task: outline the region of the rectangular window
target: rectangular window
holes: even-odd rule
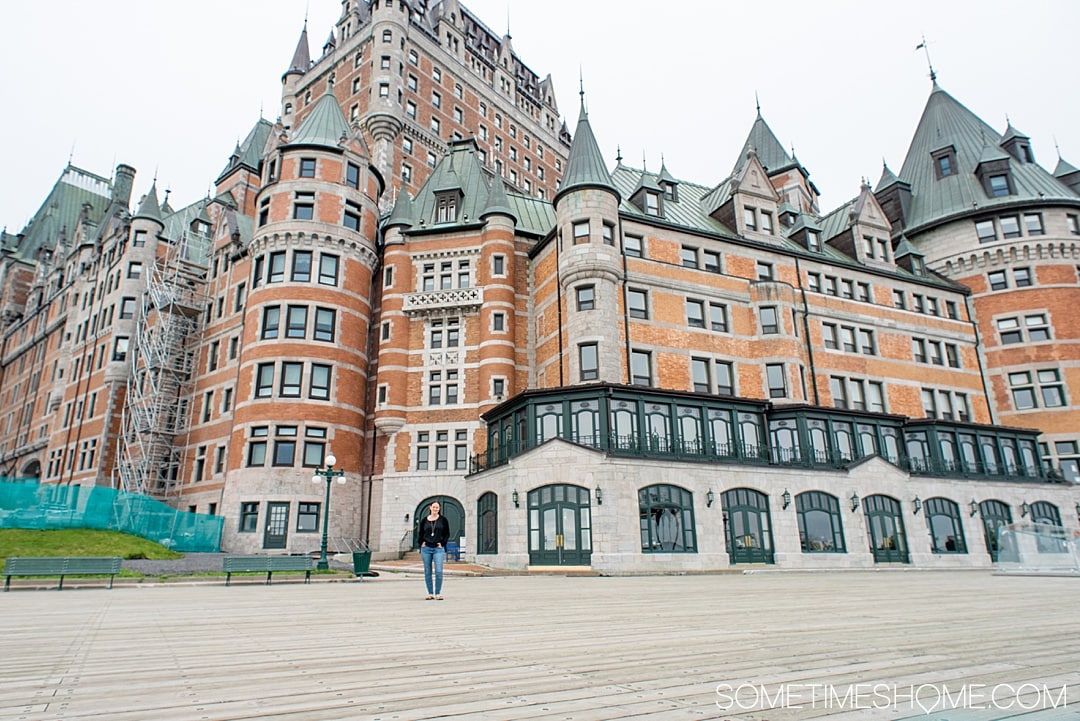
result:
[[[1014,284],[1016,288],[1031,286],[1032,284],[1032,278],[1030,268],[1015,268],[1013,271]]]
[[[228,413],[231,409],[233,393],[233,388],[229,387],[224,389],[222,403],[222,413]]]
[[[214,391],[211,390],[204,393],[202,418],[201,422],[205,423],[210,421],[212,413]]]
[[[361,210],[359,205],[350,201],[346,201],[343,216],[342,225],[348,229],[358,232],[360,231],[361,217]]]
[[[275,367],[274,363],[262,363],[258,365],[256,375],[255,398],[267,398],[272,396]]]
[[[680,255],[682,266],[690,268],[698,268],[699,263],[698,258],[698,248],[683,245],[680,249]]]
[[[752,231],[757,230],[757,216],[754,208],[750,207],[743,207],[743,218],[745,230]]]
[[[624,239],[623,243],[624,247],[624,251],[627,256],[640,258],[643,257],[643,238],[631,235],[624,235]]]
[[[138,279],[141,277],[142,269],[142,262],[128,262],[127,279]]]
[[[944,348],[948,366],[954,368],[961,368],[958,346],[951,344],[945,344]]]
[[[638,351],[636,350],[631,352],[631,385],[651,386],[651,353],[647,351]]]
[[[1028,340],[1032,342],[1049,340],[1051,337],[1050,330],[1045,315],[1041,314],[1029,315],[1025,317],[1025,326],[1027,330]]]
[[[772,398],[784,398],[788,396],[785,369],[783,364],[766,364],[766,375],[769,397]]]
[[[331,308],[326,308],[318,307],[315,312],[314,334],[313,336],[314,340],[328,342],[334,342],[335,332],[336,310]]]
[[[780,331],[779,327],[777,310],[775,306],[765,306],[760,309],[760,317],[762,332],[764,334],[778,334]]]
[[[580,381],[590,381],[597,380],[599,376],[598,359],[598,346],[595,342],[579,345],[579,355]]]
[[[312,364],[311,371],[309,397],[313,399],[324,400],[329,400],[330,396],[331,376],[331,366],[322,364]]]
[[[117,336],[114,343],[114,348],[112,356],[112,361],[116,361],[121,362],[126,360],[128,354],[130,343],[130,339],[125,336]]]
[[[730,396],[735,395],[733,367],[732,362],[717,360],[714,364],[714,368],[717,386],[717,393],[721,395],[726,395]]]
[[[287,315],[287,323],[285,337],[290,338],[304,338],[306,334],[307,317],[308,309],[306,306],[297,306],[289,305]]]
[[[1069,232],[1074,235],[1080,235],[1080,217],[1076,214],[1067,214],[1066,216]]]
[[[606,222],[602,224],[602,237],[604,245],[614,246],[614,226],[611,224]],[[526,164],[528,164],[528,159],[526,159]],[[526,181],[527,186],[530,181]]]
[[[691,358],[691,373],[692,389],[694,392],[705,393],[711,392],[712,386],[710,376],[710,363],[708,359],[700,358]]]
[[[856,296],[858,301],[865,302],[871,302],[871,296],[869,284],[860,281],[857,285],[857,292]]]
[[[728,328],[727,308],[724,304],[709,302],[709,326],[711,330],[719,332],[727,332]]]
[[[644,319],[648,319],[647,295],[647,291],[635,289],[629,289],[627,295],[629,316],[633,318]]]
[[[845,409],[849,407],[848,402],[845,379],[841,377],[830,377],[830,391],[833,401],[833,407]]]
[[[595,306],[595,286],[590,284],[576,287],[576,292],[577,310],[582,311],[593,310]]]
[[[840,340],[842,348],[845,352],[852,353],[857,352],[857,347],[855,339],[855,328],[847,326],[842,326],[840,329]]]
[[[135,297],[124,297],[121,302],[120,319],[130,319],[134,317],[135,309]]]
[[[296,531],[300,533],[313,533],[319,530],[320,503],[315,503],[299,502],[298,505]]]
[[[773,264],[767,262],[759,261],[756,264],[756,271],[757,279],[760,280],[770,281],[774,279],[774,268]]]
[[[573,240],[574,244],[588,243],[590,231],[588,221],[573,222]]]
[[[280,306],[275,305],[264,307],[263,312],[261,339],[276,339],[279,335],[280,313]]]
[[[997,240],[997,234],[995,225],[992,219],[976,221],[976,232],[980,243],[985,243]]]
[[[1018,318],[1000,318],[996,323],[1000,338],[1001,344],[1013,344],[1023,342],[1023,337]]]
[[[947,300],[945,303],[946,313],[948,318],[953,319],[959,319],[958,311],[958,307],[956,302]]]
[[[821,289],[821,277],[819,273],[812,272],[808,272],[807,277],[807,289],[812,292],[818,293]]]
[[[303,363],[297,362],[282,362],[282,368],[281,383],[279,391],[281,397],[298,398],[301,394],[301,388],[303,369]]]
[[[705,323],[704,311],[705,305],[704,301],[692,299],[686,299],[685,304],[687,322],[688,326],[696,328],[705,328]]]
[[[1041,213],[1024,213],[1024,225],[1028,236],[1043,235],[1045,232]]]
[[[994,271],[987,274],[988,282],[991,290],[1001,290],[1007,288],[1007,277],[1005,271]]]
[[[239,527],[239,531],[245,533],[255,533],[258,529],[259,502],[243,502],[241,506]]]
[[[292,269],[291,280],[295,282],[309,282],[311,278],[312,251],[294,251]]]
[[[216,370],[218,364],[220,349],[220,341],[216,340],[210,344],[208,351],[207,370],[210,371]]]
[[[773,217],[771,213],[764,211],[760,212],[760,218],[761,232],[768,234],[773,234]]]
[[[284,440],[276,439],[274,445],[274,455],[272,465],[276,467],[290,467],[294,465],[295,459],[296,441],[292,440]]]
[[[1012,215],[1008,215],[999,217],[998,222],[1000,226],[1003,238],[1008,239],[1021,237],[1021,234],[1018,216]]]
[[[346,175],[345,182],[346,186],[355,189],[359,189],[360,173],[360,167],[352,163],[347,163],[346,168]]]
[[[269,258],[268,273],[268,283],[274,283],[285,282],[285,273],[286,255],[285,251],[278,251],[270,254]]]
[[[721,273],[721,255],[718,251],[702,250],[703,269],[708,272],[717,273]]]
[[[989,177],[989,188],[991,197],[1003,197],[1010,194],[1009,180],[1007,175],[993,175]]]
[[[492,276],[505,276],[506,272],[505,267],[505,256],[501,255],[495,255],[492,259]]]
[[[822,332],[823,344],[826,349],[839,350],[839,345],[837,331],[837,327],[835,324],[827,323],[822,323]]]
[[[320,257],[319,276],[318,283],[325,285],[336,286],[338,282],[338,277],[339,257],[335,255],[321,254]]]

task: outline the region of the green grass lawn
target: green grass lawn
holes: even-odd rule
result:
[[[183,555],[154,542],[135,536],[113,531],[80,529],[44,530],[0,529],[0,559],[11,557],[45,557],[62,556],[85,557],[107,557],[118,556],[125,559],[144,559],[163,560],[179,558]]]

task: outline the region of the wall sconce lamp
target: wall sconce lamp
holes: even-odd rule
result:
[[[515,489],[512,493],[512,501],[516,509],[520,507],[519,500],[519,492]]]
[[[788,489],[785,489],[782,495],[782,500],[783,502],[782,509],[786,509],[790,506],[791,502],[791,495]]]
[[[595,489],[595,497],[597,505],[602,505],[603,496],[601,488],[598,485]]]
[[[852,496],[850,497],[851,507],[851,511],[854,512],[858,510],[860,499],[857,492],[853,492]]]
[[[922,501],[917,495],[913,500],[914,515],[918,515],[920,511],[922,506]]]
[[[715,496],[713,490],[709,489],[706,495],[707,507],[711,507],[715,500]],[[1078,509],[1080,509],[1080,503],[1078,503]]]
[[[408,523],[410,518],[410,514],[409,513],[405,513],[404,516],[404,522],[407,523]]]
[[[1021,513],[1021,517],[1026,517],[1030,510],[1030,505],[1025,501],[1020,505]]]
[[[973,517],[978,513],[979,509],[979,505],[975,499],[972,499],[969,505],[970,511],[970,516]]]

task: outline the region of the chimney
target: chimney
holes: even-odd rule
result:
[[[113,198],[124,205],[125,207],[129,206],[133,182],[136,172],[134,168],[125,164],[121,164],[116,167],[114,176],[113,189]]]

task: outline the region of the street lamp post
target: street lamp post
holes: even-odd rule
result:
[[[336,477],[340,484],[345,484],[344,470],[334,468],[337,458],[331,453],[325,457],[325,466],[317,468],[312,478],[313,484],[324,480],[326,484],[320,557],[317,564],[317,570],[328,570],[329,566],[327,557],[330,491],[332,481]]]

